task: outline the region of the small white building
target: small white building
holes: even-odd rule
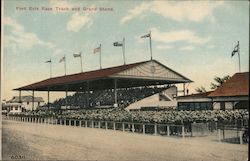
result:
[[[177,94],[177,88],[176,86],[172,86],[167,89],[161,92],[150,96],[138,101],[131,104],[127,107],[126,106],[126,110],[136,110],[143,109],[143,110],[159,108],[176,108],[177,104],[177,102],[175,99],[175,98]]]
[[[1,106],[3,106],[2,108],[4,111],[5,109],[7,113],[19,113],[24,111],[24,108],[21,103],[6,103]]]
[[[14,96],[13,98],[6,102],[9,103],[20,103],[22,104],[22,108],[23,107],[27,110],[35,110],[39,107],[43,105],[44,105],[44,101],[42,97],[34,97],[33,99],[33,96],[24,96],[18,97],[20,96]],[[34,102],[34,106],[33,104]]]

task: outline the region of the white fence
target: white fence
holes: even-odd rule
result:
[[[33,117],[13,116],[8,116],[4,119],[22,122],[32,123],[43,124],[57,125],[64,126],[83,127],[90,128],[96,128],[110,130],[117,130],[125,132],[140,133],[144,135],[149,134],[155,135],[170,136],[176,136],[184,138],[185,136],[189,136],[189,135],[186,131],[184,125],[175,125],[165,124],[147,123],[125,122],[103,121],[88,120],[72,119],[63,119],[50,117],[46,118],[40,117]]]

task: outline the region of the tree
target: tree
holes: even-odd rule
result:
[[[217,76],[216,75],[214,79],[215,83],[212,82],[210,85],[211,87],[211,89],[215,89],[222,85],[223,83],[227,81],[230,77],[231,76],[227,75],[221,78]]]
[[[206,92],[206,89],[202,86],[195,89],[195,91],[199,93],[203,93]]]

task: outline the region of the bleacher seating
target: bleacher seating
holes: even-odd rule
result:
[[[59,108],[59,107],[67,105],[68,106],[90,107],[111,106],[113,106],[114,102],[114,91],[112,90],[104,90],[100,91],[90,91],[89,96],[89,106],[87,106],[87,95],[89,95],[85,92],[78,92],[70,96],[67,96],[67,98],[61,98],[55,101],[51,104],[51,106]],[[152,95],[160,92],[168,88],[166,87],[157,88],[151,87],[142,87],[144,88],[139,88],[119,89],[117,91],[117,99],[119,106],[127,106],[130,104]]]

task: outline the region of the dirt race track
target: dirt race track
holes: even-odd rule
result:
[[[110,130],[74,127],[68,127],[57,125],[36,124],[3,120],[2,139],[2,154],[3,160],[13,160],[13,158],[19,158],[27,160],[130,160],[128,161],[137,160],[153,160],[157,161],[160,160],[183,161],[189,160],[196,161],[208,161],[212,160],[216,161],[246,161],[248,157],[248,145],[244,144],[244,145],[224,143],[218,143],[216,134],[206,137],[180,138],[156,136],[149,135],[135,134],[124,132]]]

